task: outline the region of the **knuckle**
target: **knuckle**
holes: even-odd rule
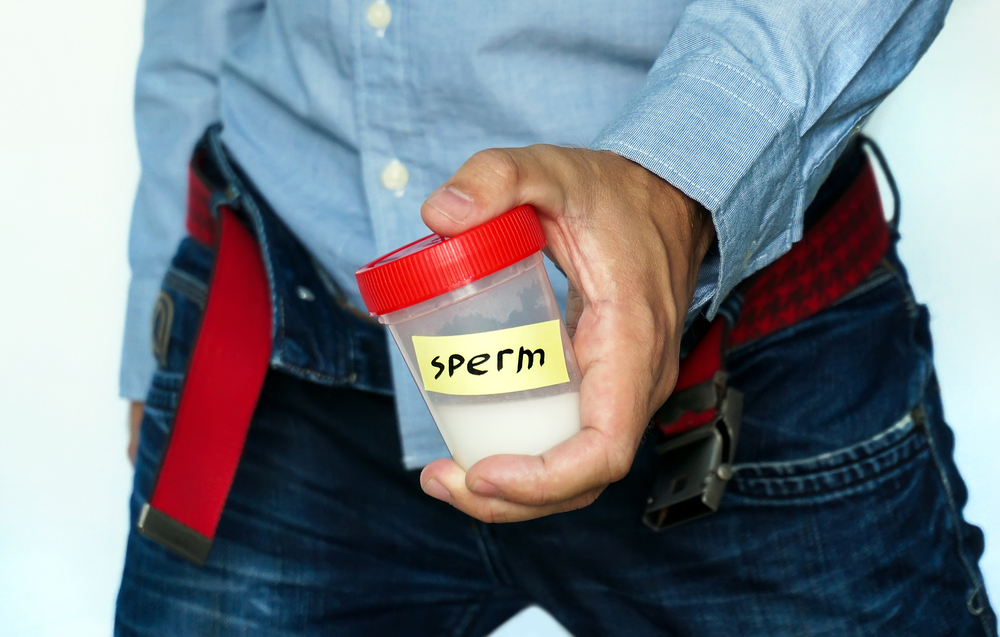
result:
[[[510,513],[504,503],[499,501],[492,501],[476,517],[482,521],[488,523],[493,523],[500,524],[512,521]]]
[[[625,477],[628,473],[631,467],[632,454],[618,444],[608,450],[607,455],[607,475],[609,483],[617,482]]]
[[[574,508],[583,508],[590,505],[595,502],[604,489],[605,488],[601,487],[584,494],[575,500],[574,504]]]
[[[604,433],[600,446],[603,452],[604,463],[601,489],[624,478],[630,470],[636,447],[638,441],[630,448],[626,440],[620,437]]]
[[[490,197],[497,193],[516,189],[520,179],[520,171],[518,163],[510,150],[495,148],[479,151],[470,157],[459,173],[459,181],[465,182],[463,186],[467,188],[471,187],[474,192],[478,191]]]
[[[493,174],[503,185],[509,188],[514,186],[518,183],[520,178],[519,172],[519,165],[510,152],[504,149],[493,149],[490,153],[490,168]]]
[[[626,477],[630,467],[626,464],[616,460],[611,463],[609,474],[610,481],[611,483],[619,481]]]
[[[556,508],[554,512],[566,512],[584,508],[593,504],[603,491],[605,487],[601,487],[591,490],[576,497],[559,504]]]

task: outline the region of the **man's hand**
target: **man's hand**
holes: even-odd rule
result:
[[[527,202],[535,207],[548,240],[548,250],[569,278],[568,323],[583,376],[580,398],[582,432],[540,456],[500,455],[480,460],[466,473],[450,459],[435,460],[422,471],[421,481],[424,491],[485,522],[521,521],[582,507],[594,501],[607,485],[626,476],[650,418],[669,396],[677,379],[680,336],[694,290],[698,268],[714,237],[714,228],[706,210],[668,183],[644,168],[611,152],[538,145],[519,149],[494,149],[477,153],[422,205],[422,219],[433,231],[448,237],[460,233]]]
[[[129,438],[127,450],[127,454],[130,461],[133,466],[135,465],[138,445],[140,428],[143,416],[144,403],[139,401],[132,401],[129,405],[128,423],[129,429]]]

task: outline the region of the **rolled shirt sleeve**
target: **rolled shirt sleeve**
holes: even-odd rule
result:
[[[120,378],[120,396],[132,400],[144,399],[155,364],[151,348],[151,318],[161,281],[184,230],[188,162],[195,143],[207,126],[218,119],[218,77],[222,58],[228,42],[250,27],[263,4],[258,0],[147,0],[144,27],[144,41],[137,72],[135,102],[135,125],[141,165],[141,174],[133,210],[129,241],[129,259],[132,275],[129,288]]]
[[[854,129],[911,70],[942,26],[949,0],[784,0],[746,0],[730,2],[698,1],[687,8],[670,42],[649,73],[644,86],[592,144],[593,148],[613,151],[649,169],[710,210],[717,233],[718,248],[704,262],[692,308],[711,302],[708,315],[713,317],[722,299],[743,279],[781,256],[802,236],[803,214]]]

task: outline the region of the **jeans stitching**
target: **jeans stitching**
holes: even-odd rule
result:
[[[482,602],[475,602],[467,605],[455,625],[451,633],[454,637],[458,637],[466,634],[473,621],[484,605]]]
[[[769,462],[743,463],[734,465],[734,472],[747,471],[758,471],[770,469],[781,470],[793,469],[797,466],[805,467],[819,463],[830,462],[830,469],[835,469],[857,461],[857,451],[869,451],[866,455],[871,456],[879,454],[904,442],[913,427],[913,417],[908,414],[888,428],[869,438],[828,452],[797,460]],[[873,445],[878,445],[888,438],[899,435],[883,446],[870,449]],[[844,456],[845,462],[840,462],[838,456]]]
[[[219,134],[220,128],[212,128],[210,132],[208,139],[214,161],[230,185],[236,189],[239,201],[244,206],[253,225],[256,237],[260,247],[262,259],[267,274],[273,309],[272,316],[277,323],[282,343],[285,337],[284,326],[284,310],[279,296],[278,303],[274,303],[275,297],[274,293],[276,276],[272,266],[271,253],[268,237],[264,229],[261,213],[252,197],[229,163],[222,145]],[[274,358],[280,359],[280,355]]]
[[[929,422],[925,428],[925,434],[934,464],[945,492],[949,512],[955,532],[956,548],[973,590],[967,598],[966,607],[970,614],[980,617],[985,633],[991,636],[991,628],[987,623],[988,619],[984,612],[985,602],[977,615],[970,604],[984,586],[982,578],[977,575],[976,570],[969,562],[965,552],[964,542],[961,533],[962,517],[958,512],[950,480],[941,461]]]
[[[975,587],[966,600],[966,605],[972,615],[979,617],[985,610],[986,606],[983,599],[981,598],[980,594],[984,589],[984,585],[981,583]],[[978,601],[978,605],[974,607],[972,605]]]
[[[163,285],[164,290],[174,291],[195,303],[203,310],[207,299],[208,291],[208,284],[176,267],[172,265],[168,270],[164,278]]]
[[[799,504],[816,504],[874,490],[883,481],[908,469],[910,465],[924,455],[925,447],[923,439],[915,435],[916,429],[909,415],[875,436],[849,447],[805,459],[785,462],[745,464],[734,466],[736,478],[730,489],[731,495],[753,505],[776,506]],[[782,475],[781,470],[788,471],[799,468],[804,471]],[[738,475],[757,472],[763,474],[755,476]],[[817,462],[830,464],[809,467]]]
[[[276,331],[277,337],[270,363],[272,368],[286,370],[324,384],[344,385],[354,383],[350,373],[343,378],[338,378],[331,375],[298,366],[285,360],[283,354],[283,344],[286,339],[284,298],[274,292],[277,280],[272,265],[271,251],[267,233],[264,227],[263,216],[252,195],[229,164],[224,151],[217,130],[208,138],[216,163],[226,178],[238,191],[239,201],[244,207],[254,227],[256,237],[259,244],[268,278],[270,295],[274,309],[272,315],[276,325],[272,327],[272,332]],[[392,393],[380,391],[375,393]]]

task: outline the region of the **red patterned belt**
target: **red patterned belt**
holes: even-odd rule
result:
[[[187,227],[192,238],[215,248],[215,261],[201,326],[189,362],[173,426],[149,502],[143,507],[138,524],[140,532],[198,564],[205,563],[233,480],[268,367],[272,348],[272,319],[268,281],[260,250],[253,236],[228,206],[220,205],[212,214],[211,189],[193,168],[190,176]],[[676,390],[653,420],[667,437],[660,456],[673,473],[657,478],[657,488],[670,492],[666,498],[652,497],[644,519],[656,529],[710,511],[717,487],[707,488],[704,480],[679,485],[675,468],[687,462],[696,474],[702,464],[719,475],[731,458],[738,430],[738,394],[726,388],[723,358],[726,348],[764,336],[803,320],[833,303],[864,280],[883,256],[891,239],[881,208],[871,166],[867,166],[796,246],[743,287],[744,305],[738,322],[730,328],[720,319],[682,363]],[[691,448],[704,456],[700,465],[692,460]]]
[[[885,218],[871,165],[866,159],[860,172],[824,214],[787,253],[738,288],[744,304],[733,326],[721,314],[681,363],[678,380],[669,400],[654,414],[653,422],[664,440],[657,447],[658,459],[657,476],[642,521],[657,531],[717,510],[727,481],[731,478],[742,408],[742,394],[728,386],[724,359],[728,349],[769,335],[808,318],[835,303],[865,280],[884,256],[891,242],[890,230]]]

